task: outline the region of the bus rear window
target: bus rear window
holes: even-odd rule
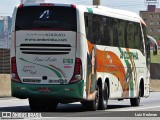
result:
[[[21,30],[29,30],[38,29],[42,30],[44,29],[49,30],[47,29],[56,30],[74,31],[78,30],[77,29],[76,11],[76,9],[72,7],[53,6],[52,6],[23,6],[25,7],[18,8],[16,18],[16,22],[15,27],[16,31]]]

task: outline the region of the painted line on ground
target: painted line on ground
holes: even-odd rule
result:
[[[153,106],[151,107],[146,107],[140,108],[142,107],[135,107],[137,108],[133,107],[135,108],[131,108],[125,109],[127,108],[121,108],[114,110],[110,110],[106,109],[105,111],[133,111],[142,110],[156,108],[160,108],[160,106]]]

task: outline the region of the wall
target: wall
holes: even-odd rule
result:
[[[151,75],[151,79],[159,79],[160,81],[160,64],[158,63],[151,63],[150,70]]]
[[[10,74],[0,74],[0,97],[12,96],[11,95],[11,79]]]

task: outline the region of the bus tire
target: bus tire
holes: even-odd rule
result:
[[[101,88],[99,95],[99,109],[101,110],[105,110],[107,108],[108,100],[108,88],[107,83],[104,83],[104,89]]]
[[[95,111],[98,109],[99,103],[99,88],[97,84],[96,87],[96,92],[97,90],[96,94],[95,99],[90,101],[81,101],[81,104],[87,108],[88,110]]]
[[[89,101],[89,109],[92,111],[96,111],[98,109],[99,103],[99,87],[100,86],[96,85],[96,92],[97,90],[96,94],[95,99],[91,101]]]
[[[138,98],[131,98],[130,100],[131,106],[139,106],[140,102],[140,97],[136,97]]]
[[[55,111],[56,110],[59,103],[55,101],[49,101],[45,104],[47,104],[47,111]]]
[[[139,94],[137,98],[130,98],[130,102],[131,106],[139,106],[140,102],[141,90],[141,86],[139,89]]]
[[[34,111],[40,110],[40,106],[39,102],[35,101],[37,100],[31,99],[29,97],[29,105],[31,110]]]

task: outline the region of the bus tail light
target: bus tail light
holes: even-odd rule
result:
[[[76,8],[76,5],[72,4],[71,5],[72,8]]]
[[[75,62],[75,66],[74,71],[72,78],[69,83],[71,83],[69,84],[77,82],[81,80],[82,80],[82,63],[80,58],[76,58]]]
[[[17,73],[16,59],[16,57],[12,57],[11,60],[11,70],[12,76],[12,80],[17,82],[21,82],[19,77]]]
[[[21,8],[25,5],[23,4],[21,4],[17,7],[20,8]]]

